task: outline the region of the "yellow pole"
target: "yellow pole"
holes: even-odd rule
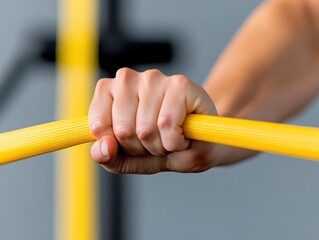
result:
[[[315,160],[319,160],[319,128],[315,128],[248,120],[213,116],[190,114],[186,119],[183,126],[184,133],[187,138],[254,150],[259,151],[268,152]],[[72,119],[49,123],[28,128],[0,134],[0,164],[7,163],[28,157],[52,151],[95,140],[90,131],[87,117],[84,117],[76,119]]]
[[[96,77],[98,49],[97,4],[97,0],[60,0],[59,5],[60,13],[58,27],[58,42],[57,47],[58,69],[59,78],[57,91],[58,107],[57,118],[72,118],[86,115],[90,102],[94,84]],[[56,167],[56,235],[55,240],[94,240],[98,239],[97,202],[97,185],[95,165],[89,157],[89,146],[85,145],[67,149],[69,150],[59,152],[57,156],[58,159]]]

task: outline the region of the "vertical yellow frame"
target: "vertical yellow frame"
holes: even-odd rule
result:
[[[98,53],[98,6],[98,0],[59,0],[58,42],[57,47],[58,70],[57,105],[58,110],[57,115],[59,119],[72,118],[86,115],[87,113],[93,90],[93,86],[96,78]],[[55,219],[56,227],[55,231],[56,235],[55,240],[97,240],[98,238],[97,196],[97,178],[96,167],[89,156],[89,145],[75,147],[59,152],[57,156],[56,173],[56,215]]]

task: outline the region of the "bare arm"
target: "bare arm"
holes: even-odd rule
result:
[[[205,90],[209,93],[217,108],[219,115],[279,122],[287,119],[299,111],[315,97],[319,90],[319,2],[315,0],[270,0],[264,2],[249,18],[229,45],[212,71],[204,85]],[[228,164],[249,157],[255,153],[244,150],[219,146],[216,152],[221,164]]]
[[[228,47],[214,68],[204,86],[212,97],[221,115],[227,115],[275,121],[282,121],[300,109],[315,96],[319,88],[319,67],[318,63],[319,51],[318,27],[319,17],[319,2],[312,1],[317,8],[316,12],[306,3],[311,1],[295,0],[273,0],[263,3],[248,20]],[[267,112],[267,116],[262,115]]]

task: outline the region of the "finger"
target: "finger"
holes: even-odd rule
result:
[[[183,150],[187,148],[189,144],[189,140],[185,139],[182,128],[183,123],[186,116],[186,112],[185,99],[183,98],[176,97],[176,93],[172,92],[168,90],[165,95],[162,103],[157,122],[158,127],[161,139],[163,146],[167,151],[172,152],[179,151]],[[171,110],[174,109],[174,111]]]
[[[114,89],[114,99],[112,109],[112,117],[113,131],[117,139],[124,150],[126,152],[133,155],[141,155],[146,153],[146,150],[140,142],[136,134],[136,113],[138,106],[138,98],[136,86],[138,78],[137,74],[135,71],[128,69],[122,69],[117,72],[115,88]]]
[[[190,85],[188,87],[189,90],[185,90],[189,92],[190,93],[186,95],[186,104],[187,114],[194,113],[200,114],[217,115],[217,111],[214,104],[213,104],[212,100],[205,90],[199,85],[195,83],[191,82],[190,81]]]
[[[167,153],[162,144],[160,135],[157,126],[157,120],[163,98],[163,92],[161,88],[162,86],[159,81],[162,81],[164,76],[158,71],[150,70],[143,73],[144,80],[142,84],[139,89],[139,97],[140,101],[138,106],[136,120],[136,132],[139,139],[142,144],[152,155],[159,156],[167,154]],[[156,89],[156,91],[153,90]]]
[[[194,113],[216,114],[216,111],[210,98],[206,92],[198,85],[192,82],[184,76],[179,75],[171,76],[171,81],[169,87],[166,91],[158,118],[158,126],[162,142],[165,149],[172,152],[179,151],[186,149],[189,144],[189,140],[185,139],[182,128],[183,123],[187,114]],[[174,108],[174,112],[170,110]]]
[[[94,94],[89,110],[89,123],[92,134],[98,139],[106,135],[113,135],[112,126],[112,113],[111,109],[113,100],[110,92],[110,88],[112,83],[112,79],[102,79],[97,83]]]
[[[116,139],[112,136],[105,136],[99,140],[94,143],[91,148],[91,155],[93,159],[97,162],[101,164],[106,164],[111,162],[116,158],[118,150],[118,145]]]

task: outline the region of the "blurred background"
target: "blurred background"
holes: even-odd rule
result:
[[[319,196],[317,185],[319,178],[319,163],[268,154],[262,154],[252,160],[226,168],[217,168],[201,174],[187,174],[163,173],[151,176],[124,176],[122,184],[122,208],[121,233],[118,238],[123,240],[198,239],[313,239],[319,235],[319,212],[317,200]],[[213,64],[243,21],[261,1],[254,0],[196,1],[160,0],[122,0],[120,20],[123,31],[137,38],[170,39],[173,47],[174,57],[171,63],[138,65],[135,69],[159,68],[166,74],[182,73],[199,83],[204,81]],[[57,18],[57,0],[0,0],[0,91],[9,76],[12,80],[14,90],[5,100],[0,97],[0,132],[55,120],[56,72],[54,64],[42,61],[26,66],[29,61],[19,64],[18,60],[31,49],[36,49],[43,34],[54,34]],[[49,154],[0,167],[0,239],[54,239],[54,154]],[[301,115],[290,122],[319,127],[318,118],[319,102],[315,102]],[[107,228],[107,222],[101,222],[101,228]]]

